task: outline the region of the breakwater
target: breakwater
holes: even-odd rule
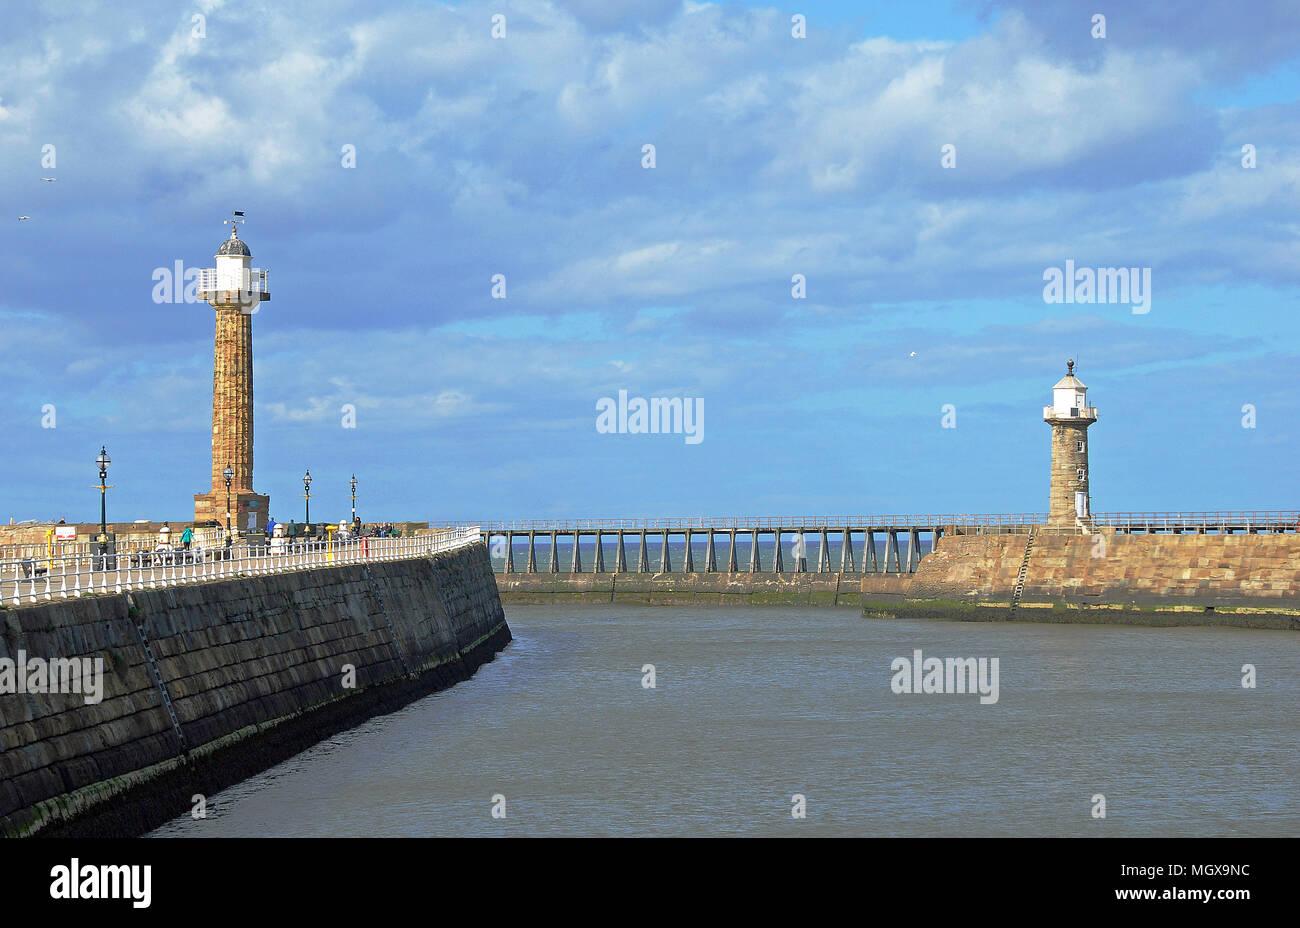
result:
[[[1087,535],[1034,533],[946,535],[909,580],[901,596],[863,596],[864,612],[870,616],[1153,625],[1217,625],[1300,630],[1300,533],[1191,534],[1120,534],[1104,532]]]
[[[863,594],[901,596],[907,589],[908,578],[904,575],[827,573],[677,573],[661,574],[613,573],[591,574],[495,574],[502,602],[539,604],[552,603],[631,603],[665,605],[729,605],[862,606]]]
[[[81,597],[0,611],[0,658],[92,658],[104,662],[102,701],[88,702],[82,694],[10,693],[0,695],[0,827],[6,835],[116,836],[141,833],[192,807],[195,795],[209,796],[339,731],[469,677],[511,639],[484,545],[471,544],[425,557],[313,569],[118,594]]]
[[[860,607],[867,616],[1164,625],[1227,625],[1300,630],[1300,535],[1293,532],[1243,533],[1120,533],[1108,531],[1087,534],[1022,531],[943,534],[918,562],[914,573],[869,573],[790,570],[687,572],[496,573],[496,581],[503,601],[519,603],[634,603],[668,605],[788,605]]]

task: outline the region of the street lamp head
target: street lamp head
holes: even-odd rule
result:
[[[224,479],[228,487],[231,483],[234,475],[233,467],[227,465],[223,472]]]
[[[101,445],[101,451],[96,459],[96,463],[101,470],[106,470],[111,461],[111,459],[106,451],[106,447]]]
[[[356,488],[357,484],[357,480],[355,475],[353,475],[350,482],[351,490],[355,493]]]
[[[305,487],[309,487],[312,481],[309,469],[304,473],[303,482]]]

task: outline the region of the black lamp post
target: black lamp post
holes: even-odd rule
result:
[[[232,542],[231,536],[230,515],[230,492],[232,481],[234,474],[232,467],[228,464],[223,472],[226,488],[226,531],[225,544],[228,548]]]
[[[305,505],[305,523],[310,527],[310,486],[312,479],[309,469],[304,474],[303,478]]]
[[[351,478],[350,484],[351,490],[351,501],[352,521],[355,526],[356,520],[356,509],[355,505],[357,481],[355,474]]]
[[[106,491],[109,487],[106,483],[107,470],[111,460],[105,448],[102,444],[101,451],[95,460],[98,466],[100,483],[97,488],[101,491],[101,531],[98,539],[100,547],[101,560],[106,563],[107,547],[108,540],[106,528]]]

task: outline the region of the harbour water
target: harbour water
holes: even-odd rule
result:
[[[507,605],[515,641],[471,680],[353,729],[207,801],[207,818],[180,817],[152,833],[161,836],[815,835],[1296,836],[1300,831],[1300,637],[1294,633],[1212,628],[1157,628],[866,620],[855,609]],[[920,649],[926,657],[998,658],[998,701],[987,705],[975,694],[898,694],[891,690],[891,662]],[[794,794],[806,796],[806,819],[791,817]],[[1241,686],[1246,663],[1256,668],[1257,687]],[[654,664],[655,688],[643,687],[646,664]],[[1105,796],[1106,818],[1094,818],[1097,795]]]

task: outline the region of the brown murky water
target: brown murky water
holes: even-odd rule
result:
[[[468,682],[365,724],[210,799],[206,820],[177,819],[153,833],[166,836],[673,835],[1298,835],[1300,823],[1300,635],[1282,632],[863,620],[853,609],[587,606],[507,606],[516,641]],[[986,705],[973,694],[895,694],[890,663],[919,649],[927,656],[999,658],[998,702]],[[791,818],[792,795],[806,796],[807,819]],[[1257,667],[1258,688],[1242,688],[1242,665]],[[642,688],[642,666],[655,664],[656,689]],[[1105,795],[1107,818],[1092,818],[1095,794]],[[495,795],[504,796],[505,818],[492,817]]]

